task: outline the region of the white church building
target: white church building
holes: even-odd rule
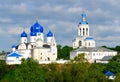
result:
[[[50,30],[45,36],[44,33],[44,29],[38,22],[37,20],[34,25],[31,26],[30,31],[30,37],[29,37],[28,36],[26,32],[24,31],[21,33],[20,38],[20,43],[17,45],[13,45],[12,47],[12,51],[11,53],[6,55],[6,63],[9,64],[20,64],[22,58],[27,59],[31,58],[38,61],[48,61],[53,60],[53,61],[57,59],[57,48],[55,39],[54,35]],[[46,35],[46,43],[45,40],[44,35],[45,37]],[[27,38],[30,38],[31,39],[29,39]],[[29,40],[31,41],[28,41]]]
[[[89,62],[94,63],[92,62],[102,61],[106,61],[110,59],[114,56],[118,54],[116,53],[118,52],[111,50],[101,47],[96,47],[95,41],[93,37],[91,36],[90,35],[89,30],[90,30],[88,22],[86,20],[86,13],[83,12],[81,16],[82,16],[82,19],[78,26],[77,31],[78,29],[78,34],[76,38],[74,39],[73,44],[73,48],[76,50],[71,51],[70,54],[70,59],[74,59],[77,55],[78,57],[78,54],[85,53],[85,57]]]

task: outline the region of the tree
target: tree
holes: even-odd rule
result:
[[[37,62],[31,59],[29,60],[23,61],[21,65],[19,65],[17,69],[15,71],[15,77],[17,82],[45,82],[45,75],[43,70],[42,70]]]
[[[111,62],[109,62],[106,67],[106,71],[109,70],[114,73],[120,73],[120,63],[115,61]]]
[[[91,64],[89,69],[88,70],[88,81],[91,82],[106,82],[106,80],[104,72],[103,72],[106,66],[105,64],[101,64],[97,63],[95,64]]]
[[[115,82],[120,82],[120,73],[117,73],[115,77]]]
[[[79,54],[77,54],[79,55],[75,57],[72,61],[74,63],[88,63],[87,59],[85,59],[85,54],[83,53]]]
[[[65,59],[69,59],[70,51],[74,50],[73,49],[73,48],[66,45],[67,46],[62,47],[61,45],[57,45],[58,53],[58,58],[61,59],[61,58]]]
[[[109,61],[109,62],[106,67],[106,71],[109,70],[115,73],[120,73],[120,55],[119,54],[115,56]]]
[[[110,62],[114,62],[115,61],[119,63],[120,63],[120,54],[119,54],[115,56],[110,60]]]
[[[57,48],[58,58],[61,58],[61,53],[62,49],[61,51],[62,47],[61,45],[57,45]]]
[[[8,71],[8,67],[5,62],[6,61],[0,60],[0,80],[3,78]]]

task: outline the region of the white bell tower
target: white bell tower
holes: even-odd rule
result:
[[[74,41],[73,42],[73,48],[77,48],[86,47],[95,47],[95,42],[94,38],[92,38],[89,34],[89,25],[87,21],[86,20],[86,14],[83,12],[81,16],[82,16],[82,19],[78,26],[78,35]]]
[[[84,37],[85,35],[85,37],[88,36],[89,36],[89,26],[87,21],[86,20],[86,14],[84,13],[80,16],[82,16],[82,21],[79,23],[78,28],[78,36]]]

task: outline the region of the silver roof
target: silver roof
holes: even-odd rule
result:
[[[113,52],[113,50],[107,49],[108,48],[98,47],[84,47],[71,51],[73,52],[80,51],[93,52]],[[114,52],[115,52],[116,51],[114,51]]]

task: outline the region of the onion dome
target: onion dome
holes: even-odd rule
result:
[[[53,34],[50,30],[47,34],[47,37],[53,37]]]
[[[82,18],[86,18],[86,13],[82,12],[84,13],[81,14]]]
[[[31,31],[30,36],[36,36],[36,32],[32,32]]]
[[[31,32],[43,32],[43,27],[37,22],[31,27],[30,31],[31,29]]]
[[[14,46],[13,44],[11,48],[16,48],[15,44]]]
[[[78,24],[88,24],[88,22],[86,20],[86,13],[83,12],[81,15],[82,17],[82,21]]]
[[[27,37],[27,34],[24,30],[21,34],[21,37]]]

